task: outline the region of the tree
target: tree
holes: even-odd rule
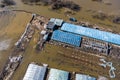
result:
[[[3,0],[2,3],[6,5],[15,5],[15,2],[12,0]]]

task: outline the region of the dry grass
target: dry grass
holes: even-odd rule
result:
[[[49,64],[50,67],[55,68],[66,70],[71,72],[74,71],[87,74],[94,76],[102,75],[105,76],[109,77],[108,72],[108,70],[105,70],[97,65],[99,58],[92,56],[86,54],[81,52],[77,52],[73,49],[64,49],[63,47],[51,45],[47,44],[44,51],[40,52],[37,52],[35,49],[36,44],[38,37],[37,31],[36,33],[28,46],[28,47],[24,54],[24,58],[21,65],[20,66],[15,73],[12,80],[21,80],[23,77],[27,68],[28,64],[32,62],[42,63],[46,63]],[[2,67],[7,58],[11,51],[15,42],[16,42],[24,30],[25,27],[27,23],[30,20],[31,16],[30,14],[22,13],[17,13],[15,18],[14,19],[9,25],[9,27],[7,27],[0,32],[2,37],[3,36],[6,35],[8,39],[9,38],[12,38],[13,40],[9,49],[9,50],[1,52],[3,57],[0,60],[0,67]],[[103,4],[102,5],[97,3],[90,2],[90,0],[86,3],[86,1],[84,0],[74,0],[78,3],[79,2],[82,7],[83,7],[81,11],[72,16],[78,19],[79,20],[90,22],[92,24],[96,24],[105,28],[109,28],[119,33],[120,29],[119,25],[111,23],[111,22],[107,20],[103,21],[96,19],[94,19],[90,16],[95,12],[87,12],[87,10],[92,9],[93,11],[95,10],[99,10],[103,9],[107,12],[106,10],[112,10],[109,7]],[[18,3],[17,8],[13,8],[15,9],[28,11],[39,14],[45,16],[49,17],[62,18],[65,20],[68,20],[68,16],[67,18],[64,14],[64,10],[59,10],[56,12],[51,11],[49,10],[49,6],[43,7],[45,6],[38,6],[32,5],[34,6],[25,5],[20,2],[20,0],[17,0]],[[84,58],[81,56],[85,56],[85,58],[87,60],[91,59],[89,60],[93,63],[92,64],[84,63],[81,61],[77,62],[75,59],[71,59],[70,56],[73,52],[74,53],[81,55],[80,60]],[[120,79],[119,74],[120,70],[119,65],[118,66],[119,61],[108,58],[109,61],[109,59],[114,62],[114,64],[117,69],[116,74],[117,74],[117,78],[113,80],[117,80]],[[62,53],[67,54],[67,56],[59,54]],[[112,26],[107,26],[108,24]],[[112,27],[115,26],[117,27]],[[96,6],[97,5],[99,6]],[[104,8],[105,7],[107,8]]]
[[[55,68],[56,68],[69,71],[71,72],[74,71],[83,73],[87,73],[90,72],[89,74],[91,75],[98,76],[93,74],[94,73],[90,73],[93,71],[91,71],[87,68],[87,66],[84,66],[82,62],[75,62],[77,63],[73,62],[76,60],[74,59],[70,59],[68,56],[68,58],[61,55],[60,54],[59,52],[61,52],[65,54],[69,54],[68,55],[72,53],[77,53],[84,56],[87,54],[85,54],[78,52],[77,52],[73,49],[64,49],[63,47],[51,45],[47,44],[44,51],[40,52],[37,52],[34,47],[36,45],[36,41],[35,43],[34,38],[38,38],[36,37],[35,36],[37,36],[37,33],[34,37],[32,41],[30,43],[25,53],[24,54],[24,58],[22,63],[20,67],[18,68],[13,77],[13,80],[21,80],[23,77],[29,63],[33,62],[40,63],[44,63],[49,64],[50,67]],[[90,59],[89,56],[91,55],[85,57],[87,58],[84,59]],[[92,57],[91,58],[92,62],[94,58]],[[88,65],[95,68],[95,66],[91,66],[90,64]],[[95,59],[99,59],[97,58],[95,58]],[[86,71],[88,70],[89,70],[88,72]],[[85,64],[87,64],[86,62]],[[85,69],[86,67],[86,70]],[[22,75],[19,75],[20,74]]]
[[[0,31],[0,40],[6,40],[11,39],[11,42],[9,48],[6,50],[0,51],[0,57],[1,55],[0,60],[0,70],[3,68],[4,64],[8,58],[8,57],[12,51],[14,46],[14,43],[18,40],[20,36],[23,32],[27,23],[28,23],[31,18],[31,14],[26,14],[19,12],[21,13],[16,13],[16,16],[12,19],[11,20],[11,24],[10,22],[8,26],[7,24],[7,26],[2,28]]]
[[[104,3],[93,2],[90,0],[87,1],[87,2],[84,0],[74,0],[74,2],[79,3],[82,8],[79,12],[74,12],[77,14],[71,16],[74,17],[78,19],[78,21],[81,20],[81,21],[90,22],[92,24],[97,24],[97,25],[106,29],[108,29],[113,30],[113,31],[118,33],[120,32],[120,28],[118,24],[115,24],[108,20],[101,20],[92,18],[92,15],[96,12],[102,11],[103,12],[110,15],[113,14],[114,16],[113,12],[116,13],[116,12],[115,10],[114,12],[114,7],[103,4]],[[42,6],[34,5],[30,6],[32,5],[27,5],[23,4],[20,0],[15,1],[18,3],[17,6],[17,8],[13,8],[19,10],[23,10],[35,13],[51,18],[51,17],[60,18],[64,19],[65,21],[68,20],[70,19],[68,17],[64,15],[64,12],[67,10],[62,9],[55,11],[50,10],[50,6]],[[112,9],[113,11],[111,11]]]
[[[55,68],[68,71],[71,72],[75,71],[76,72],[86,74],[93,76],[98,77],[98,75],[102,75],[108,77],[109,77],[108,72],[109,68],[105,69],[101,67],[98,65],[99,61],[99,57],[93,56],[95,55],[90,55],[86,53],[79,51],[74,50],[76,49],[66,48],[61,47],[63,46],[58,46],[47,44],[46,45],[43,51],[41,52],[36,51],[35,48],[38,37],[38,32],[36,32],[30,43],[27,48],[24,54],[24,58],[21,65],[20,66],[16,71],[13,76],[12,80],[21,80],[24,76],[25,73],[27,69],[28,64],[32,62],[34,62],[39,63],[37,64],[44,63],[49,64],[49,67]],[[119,68],[120,67],[116,66],[118,62],[114,63],[114,67],[115,65],[116,67],[119,73]],[[79,59],[72,58],[71,56],[73,56],[73,55],[77,57],[79,57]],[[112,59],[109,61],[113,61]],[[113,80],[117,80],[117,78],[115,79]],[[119,80],[119,75],[118,77]],[[109,57],[108,59],[110,59]]]

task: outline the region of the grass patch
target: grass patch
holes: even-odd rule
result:
[[[31,18],[31,14],[22,13],[20,12],[21,13],[16,13],[16,16],[12,19],[11,23],[10,23],[5,27],[3,27],[0,31],[0,40],[4,40],[11,39],[11,41],[10,45],[8,49],[0,52],[0,57],[1,55],[0,60],[0,71],[2,69],[4,65],[8,58],[8,57],[11,53],[14,47],[14,43],[18,40],[20,36],[23,32],[25,28],[27,23],[28,23]]]

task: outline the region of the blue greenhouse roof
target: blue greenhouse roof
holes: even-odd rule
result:
[[[48,80],[68,80],[69,72],[61,70],[55,69],[51,69],[49,75]]]
[[[120,45],[120,35],[108,32],[98,30],[90,28],[88,28],[76,25],[68,23],[64,23],[62,27],[61,26],[61,30],[63,30],[69,32],[75,33],[81,35],[93,38],[100,40],[101,40],[115,44]]]
[[[66,32],[60,31],[61,30],[58,30],[54,31],[51,39],[62,42],[76,46],[80,46],[81,41],[81,37],[79,35]]]
[[[74,80],[96,80],[96,78],[86,75],[78,74],[77,73],[75,78],[77,78]]]

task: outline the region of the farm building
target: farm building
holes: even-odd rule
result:
[[[69,76],[69,72],[61,70],[55,69],[50,69],[50,71],[49,75],[48,80],[68,80]]]
[[[59,19],[51,18],[49,22],[55,22],[53,23],[57,26],[61,26],[63,24],[63,20],[61,19]]]
[[[45,35],[47,32],[44,30],[43,29],[40,33],[41,35]]]
[[[44,80],[44,78],[46,71],[46,67],[39,66],[35,64],[29,64],[28,68],[23,79],[24,80]]]
[[[47,41],[48,37],[49,34],[45,34],[43,37],[43,40]]]
[[[47,29],[54,30],[55,26],[54,22],[48,22],[48,23],[46,27]]]
[[[104,41],[118,45],[120,45],[120,35],[108,32],[98,30],[90,28],[84,27],[81,26],[68,23],[64,23],[61,28],[61,30],[73,33],[85,36],[96,39]]]
[[[69,44],[74,46],[78,46],[79,48],[81,41],[81,36],[79,36],[79,35],[66,32],[61,31],[59,30],[55,30],[52,35],[51,39],[57,41],[58,41]]]
[[[89,76],[88,75],[76,74],[75,79],[76,80],[98,80],[96,78]]]
[[[55,22],[55,18],[50,18],[49,22],[50,21],[51,22]]]

